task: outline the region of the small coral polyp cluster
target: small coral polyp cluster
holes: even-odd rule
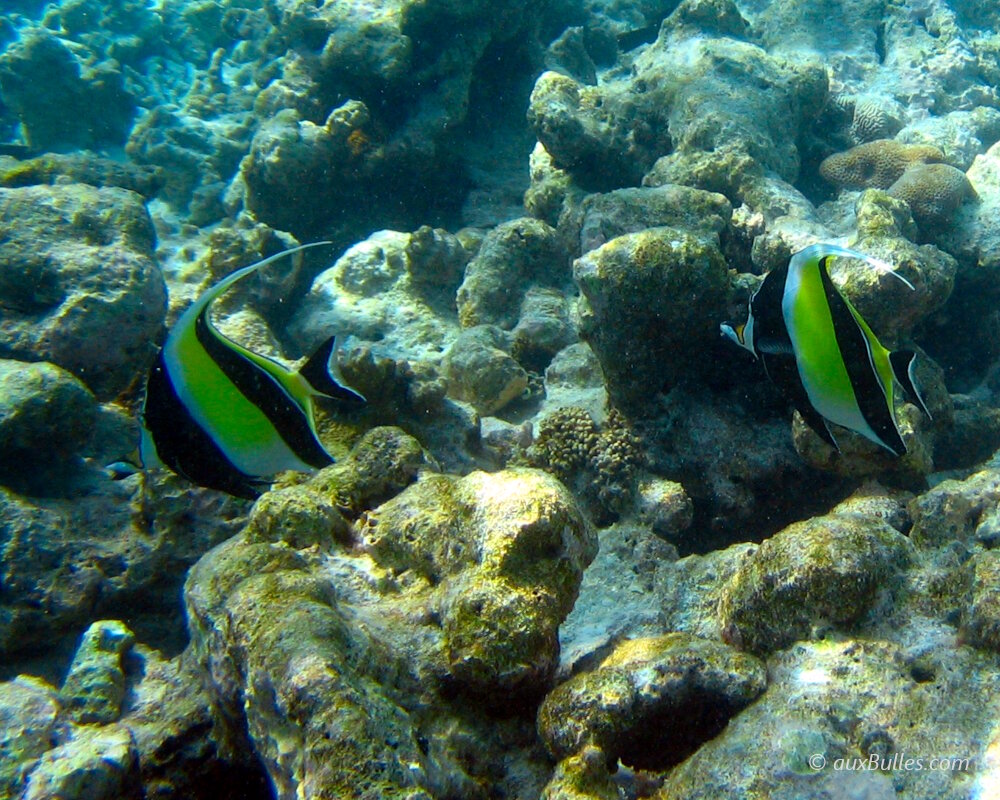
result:
[[[598,520],[607,520],[628,509],[636,489],[637,472],[642,465],[641,443],[620,411],[612,410],[601,427],[596,424],[586,409],[571,406],[558,409],[540,423],[536,439],[524,452],[522,457],[527,463],[549,471],[569,486],[575,487],[591,508]]]

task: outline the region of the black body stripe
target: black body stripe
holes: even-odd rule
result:
[[[792,345],[782,311],[782,304],[788,272],[787,264],[769,272],[750,300],[750,312],[753,318],[753,350],[760,355],[758,344],[762,340],[775,343],[780,347],[787,346],[788,352],[792,352]]]
[[[196,318],[195,329],[197,339],[214,362],[245,397],[265,414],[289,449],[305,463],[315,468],[321,468],[333,463],[333,459],[322,446],[311,430],[304,412],[275,380],[255,364],[227,346],[210,330],[206,317],[207,308]]]
[[[164,357],[161,349],[149,374],[143,410],[143,423],[153,439],[157,455],[164,464],[178,474],[199,485],[249,499],[256,499],[260,493],[255,486],[256,481],[235,468],[228,460],[207,432],[198,425],[179,398],[170,379]]]
[[[858,324],[843,298],[832,282],[827,266],[830,256],[825,256],[819,260],[819,269],[839,349],[862,416],[879,438],[898,456],[905,454],[906,448],[889,411],[887,397],[878,379],[865,333]]]
[[[839,451],[839,447],[827,428],[825,420],[811,404],[800,376],[795,358],[791,355],[762,355],[761,359],[766,372],[771,380],[800,414],[809,427],[824,441]]]

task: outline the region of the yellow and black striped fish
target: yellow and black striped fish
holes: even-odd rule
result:
[[[787,265],[769,272],[751,299],[746,323],[741,325],[721,324],[721,333],[761,360],[768,375],[796,408],[810,427],[826,442],[837,447],[829,422],[853,430],[899,457],[907,451],[899,431],[894,405],[894,383],[898,383],[930,418],[930,414],[912,378],[916,354],[907,350],[891,352],[883,347],[867,323],[831,281],[828,266],[834,255],[856,258],[913,286],[886,264],[870,256],[831,244],[814,244],[795,254]]]
[[[329,338],[297,373],[232,341],[216,329],[208,316],[213,302],[233,284],[271,262],[322,242],[289,249],[232,273],[205,292],[180,318],[171,330],[149,373],[142,413],[143,432],[139,455],[144,467],[161,464],[197,484],[247,498],[256,498],[274,475],[283,470],[311,471],[334,462],[317,437],[312,404],[317,395],[352,404],[364,402],[364,398],[339,380],[333,358],[335,337]]]

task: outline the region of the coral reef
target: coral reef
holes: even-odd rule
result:
[[[452,761],[447,730],[458,726],[474,749],[492,747],[480,727],[445,699],[456,692],[487,705],[507,705],[545,690],[554,671],[558,653],[557,626],[572,605],[584,566],[594,557],[595,539],[565,490],[553,479],[533,469],[472,474],[460,479],[431,473],[360,517],[355,550],[337,548],[335,530],[322,521],[315,537],[289,541],[285,532],[304,529],[301,510],[283,522],[272,513],[268,528],[283,539],[267,541],[262,532],[235,538],[213,551],[191,572],[186,591],[195,657],[211,677],[220,714],[235,737],[246,727],[280,797],[292,796],[301,784],[328,793],[350,791],[364,797],[429,797],[451,785],[476,798],[504,774],[483,774]],[[337,465],[284,492],[325,497],[337,494]],[[281,711],[289,702],[299,709],[295,723]],[[521,763],[522,776],[507,786],[529,779],[534,767]],[[309,509],[319,509],[316,499],[284,508]],[[364,461],[364,445],[351,458]]]
[[[0,57],[0,88],[5,102],[19,118],[25,140],[29,146],[38,150],[95,147],[124,144],[136,110],[135,99],[126,89],[124,76],[119,65],[111,60],[85,65],[61,39],[42,28],[9,47]],[[40,84],[45,86],[44,92],[37,89]]]
[[[0,756],[0,796],[28,798],[387,798],[892,797],[953,800],[990,792],[1000,710],[1000,601],[997,596],[1000,480],[1000,228],[1000,13],[972,0],[854,0],[839,7],[791,0],[319,1],[19,0],[0,17]],[[356,412],[319,398],[315,426],[336,463],[314,473],[283,472],[252,507],[151,467],[129,474],[145,375],[165,331],[205,288],[245,265],[302,242],[329,242],[241,282],[213,307],[213,324],[244,347],[286,365],[336,336],[329,371],[368,400]],[[896,412],[907,453],[898,458],[838,428],[832,449],[792,412],[754,359],[719,339],[720,322],[741,319],[762,275],[816,241],[841,243],[890,263],[905,283],[846,257],[833,260],[831,279],[887,347],[917,351],[916,378],[932,418],[901,392]],[[971,760],[948,771],[884,766],[901,754]],[[836,762],[876,757],[880,768],[848,770]]]

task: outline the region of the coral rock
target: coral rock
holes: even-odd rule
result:
[[[506,350],[508,346],[504,332],[492,326],[480,325],[462,332],[449,349],[445,358],[445,367],[452,397],[471,403],[483,416],[493,414],[524,393],[528,384],[528,374]]]
[[[31,773],[22,796],[23,800],[47,800],[52,797],[65,800],[140,800],[144,795],[139,781],[138,754],[131,733],[126,727],[118,725],[77,728],[69,741],[47,752]]]
[[[116,621],[99,621],[91,624],[83,636],[60,692],[60,701],[76,722],[84,724],[93,723],[111,723],[119,718],[125,693],[125,680],[123,659],[134,642],[134,634],[123,624]]]
[[[0,359],[0,479],[19,483],[30,477],[21,473],[29,464],[45,472],[59,468],[57,462],[71,458],[90,439],[97,414],[97,403],[91,392],[75,377],[57,366],[43,362],[31,363]]]
[[[559,287],[569,280],[569,265],[561,241],[553,228],[538,220],[522,218],[499,225],[486,236],[478,252],[466,268],[464,281],[458,289],[457,302],[460,322],[464,328],[491,323],[510,330],[516,324],[519,305],[527,288],[532,284]]]
[[[751,652],[761,654],[785,647],[796,640],[809,638],[815,626],[827,624],[848,625],[858,620],[874,603],[878,592],[895,573],[907,565],[912,548],[905,537],[882,520],[853,513],[835,513],[793,524],[761,544],[730,579],[720,599],[719,614],[724,636],[727,640]]]
[[[971,574],[971,583],[962,616],[960,628],[965,641],[977,647],[1000,652],[1000,558],[996,552],[991,550],[975,554],[966,568]]]
[[[618,237],[576,260],[573,272],[582,294],[580,305],[580,332],[600,360],[611,399],[626,408],[641,406],[653,400],[658,391],[671,387],[685,374],[697,373],[709,349],[718,342],[718,319],[724,317],[728,282],[725,261],[716,243],[674,228],[663,227]]]
[[[118,188],[97,189],[80,183],[63,186],[36,186],[0,190],[0,301],[6,310],[0,320],[0,357],[49,361],[77,375],[101,400],[115,397],[144,374],[162,334],[166,303],[165,283],[153,256],[156,235],[140,196]],[[114,330],[115,347],[108,347],[106,331]]]
[[[629,767],[663,769],[678,762],[725,727],[727,719],[756,698],[765,689],[767,678],[762,662],[722,644],[679,632],[622,642],[596,669],[575,676],[551,691],[538,712],[539,733],[554,756],[561,759],[579,751],[584,745],[598,746],[612,766],[619,760]]]

